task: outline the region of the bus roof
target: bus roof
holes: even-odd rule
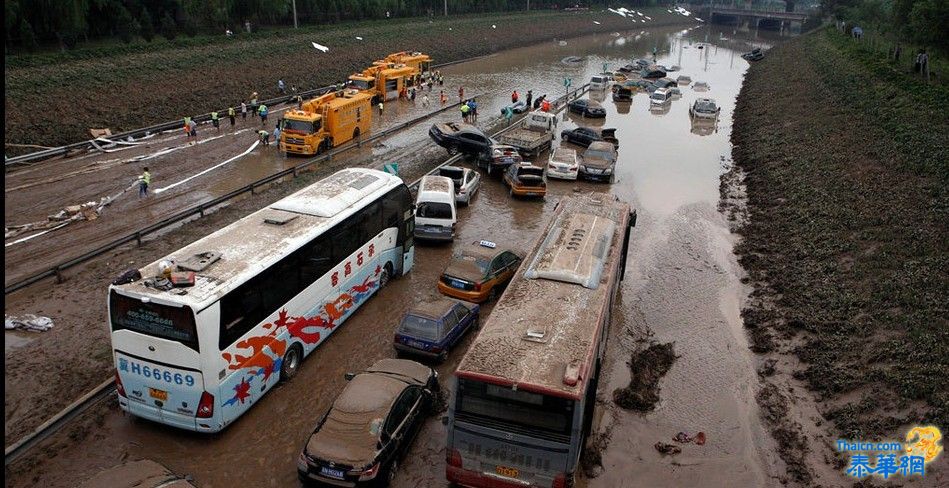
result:
[[[603,332],[601,324],[607,323],[610,311],[612,286],[607,286],[620,278],[613,273],[621,273],[623,242],[630,215],[630,206],[610,194],[592,193],[561,200],[543,235],[536,242],[456,370],[456,376],[542,393],[572,398],[580,398],[591,370],[598,339]]]
[[[400,178],[381,171],[362,168],[348,168],[340,171],[208,235],[140,269],[143,280],[112,287],[128,295],[149,297],[190,306],[198,311],[220,299],[228,292],[256,275],[289,253],[294,251],[358,210],[360,202],[371,202],[403,183]],[[195,285],[187,288],[175,288],[165,291],[143,285],[146,279],[160,275],[158,264],[164,260],[172,260],[180,265],[193,256],[207,252],[220,253],[220,259],[196,273]]]

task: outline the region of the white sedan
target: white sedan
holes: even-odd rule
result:
[[[553,178],[569,180],[576,180],[578,177],[579,164],[576,150],[568,148],[560,147],[555,150],[551,155],[546,170],[548,178]]]
[[[468,205],[473,197],[480,187],[481,178],[479,173],[471,169],[457,166],[445,166],[439,169],[438,175],[447,177],[453,180],[455,191],[455,199],[457,203]]]

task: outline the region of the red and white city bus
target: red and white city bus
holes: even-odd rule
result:
[[[608,194],[596,193],[566,198],[559,202],[547,227],[532,248],[457,369],[455,392],[450,402],[446,456],[448,480],[469,487],[571,487],[581,453],[592,422],[600,364],[605,352],[612,306],[624,273],[630,228],[636,221],[629,205]]]

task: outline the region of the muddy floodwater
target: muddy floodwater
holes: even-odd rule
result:
[[[657,62],[682,69],[667,76],[686,75],[709,84],[708,92],[680,84],[681,97],[652,111],[646,93],[635,94],[631,103],[615,104],[608,91],[584,95],[604,104],[608,117],[596,120],[561,114],[557,132],[577,125],[615,128],[620,142],[616,182],[612,185],[551,180],[544,200],[512,200],[498,178],[483,177],[482,189],[468,208],[461,208],[456,245],[483,239],[526,250],[560,198],[578,191],[611,191],[637,208],[638,222],[632,233],[627,271],[614,314],[604,379],[600,386],[595,435],[606,443],[596,478],[579,480],[583,487],[654,486],[770,486],[783,471],[770,436],[762,426],[754,399],[757,386],[756,363],[742,328],[739,310],[749,290],[740,283],[743,273],[732,252],[736,240],[718,208],[720,175],[731,167],[730,127],[734,101],[748,65],[739,55],[750,44],[720,39],[719,27],[605,34],[518,49],[443,69],[446,95],[456,101],[459,84],[470,94],[490,93],[479,98],[482,125],[498,116],[514,90],[555,98],[564,92],[564,78],[579,86],[606,67],[611,70],[658,50]],[[9,486],[69,486],[101,469],[129,459],[150,458],[179,473],[192,475],[198,487],[296,486],[296,458],[310,430],[345,385],[344,372],[362,369],[381,357],[395,357],[391,344],[396,319],[411,304],[437,295],[436,280],[445,266],[454,246],[418,246],[414,271],[383,288],[304,362],[294,380],[277,388],[222,434],[198,435],[131,418],[113,409],[70,447],[37,464],[30,473],[17,476]],[[653,342],[673,343],[677,359],[660,383],[659,402],[649,414],[626,411],[613,404],[612,391],[629,383],[629,355]],[[399,469],[396,487],[444,486],[444,428],[437,417],[427,423]],[[371,147],[373,161],[445,157],[441,150],[432,151],[425,123]],[[717,121],[698,125],[690,122],[688,107],[699,97],[713,98],[722,109]],[[705,445],[681,444],[682,453],[666,457],[653,447],[659,440],[667,444],[679,432],[706,433]],[[451,374],[472,338],[468,337],[438,370],[449,388]],[[283,167],[275,154],[262,160],[254,177]],[[580,63],[561,63],[566,56],[582,56]],[[437,120],[461,119],[451,111]],[[725,37],[754,37],[727,32]]]

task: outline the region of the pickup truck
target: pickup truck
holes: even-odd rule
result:
[[[523,120],[518,127],[499,136],[498,141],[502,144],[513,146],[522,154],[527,157],[536,155],[550,148],[554,135],[553,131],[556,124],[556,115],[540,111],[535,111],[528,114]]]

